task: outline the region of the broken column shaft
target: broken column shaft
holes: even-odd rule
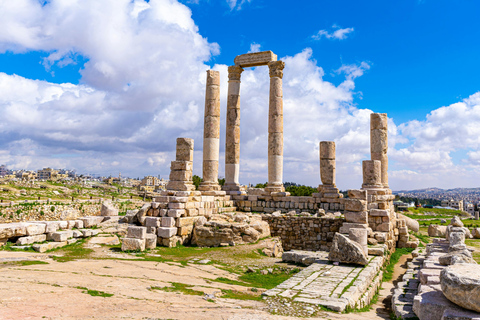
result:
[[[389,188],[388,183],[388,157],[387,153],[388,149],[388,135],[387,130],[388,126],[387,121],[388,123],[387,113],[372,113],[370,119],[370,136],[371,156],[371,160],[379,160],[381,163],[381,183],[384,188]]]
[[[199,190],[204,191],[217,191],[221,189],[218,183],[219,139],[220,137],[220,71],[207,70],[207,76],[205,102],[204,127],[203,154],[203,180],[199,187]]]

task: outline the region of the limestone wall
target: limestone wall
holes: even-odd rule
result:
[[[298,197],[296,196],[282,196],[248,195],[235,195],[231,197],[235,201],[235,205],[239,211],[252,212],[260,212],[271,213],[275,211],[280,211],[284,213],[295,210],[299,213],[304,212],[317,213],[319,209],[323,209],[326,211],[344,211],[343,198],[322,198],[315,195],[311,197],[303,196]]]
[[[335,233],[338,232],[345,220],[340,218],[311,217],[295,216],[278,216],[264,215],[263,220],[268,222],[272,236],[281,238],[283,247],[285,251],[294,249],[297,250],[309,250],[307,251],[329,250]]]

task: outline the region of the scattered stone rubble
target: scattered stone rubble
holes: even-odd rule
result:
[[[480,268],[472,258],[471,252],[464,243],[466,232],[460,220],[455,217],[446,229],[448,240],[443,238],[434,238],[433,243],[429,244],[423,249],[417,248],[414,252],[414,260],[408,263],[408,270],[403,277],[403,281],[399,282],[392,297],[392,307],[397,317],[402,319],[415,318],[422,320],[449,320],[460,319],[464,320],[475,319],[480,319]]]

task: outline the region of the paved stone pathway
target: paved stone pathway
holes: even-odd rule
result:
[[[279,296],[293,299],[294,301],[321,305],[333,310],[341,312],[348,308],[360,308],[368,304],[371,298],[380,284],[382,274],[380,270],[385,258],[379,256],[369,257],[369,262],[367,266],[349,265],[344,264],[334,265],[328,261],[328,252],[316,252],[316,259],[314,263],[297,274],[284,282],[273,289],[267,291],[264,295],[271,296]]]

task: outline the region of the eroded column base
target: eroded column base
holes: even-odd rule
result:
[[[268,183],[266,188],[265,186],[265,192],[268,193],[285,192],[285,189],[283,184],[277,185],[269,185]]]
[[[202,182],[199,186],[198,190],[203,191],[219,191],[221,190],[221,186],[217,183],[209,182]]]
[[[233,183],[225,183],[225,184],[222,188],[222,190],[226,192],[226,194],[231,195],[237,195],[246,194],[244,186],[239,185],[241,184]]]

